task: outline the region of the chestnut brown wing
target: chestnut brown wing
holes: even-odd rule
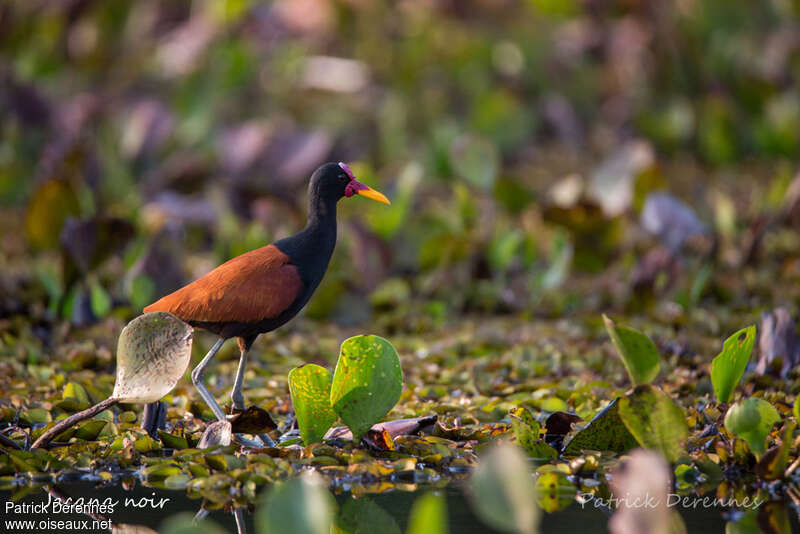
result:
[[[234,322],[251,323],[278,316],[287,309],[302,291],[303,283],[296,266],[290,263],[289,257],[272,244],[229,260],[204,276],[144,308],[144,312],[163,311],[171,312],[186,322],[201,322],[224,323]]]

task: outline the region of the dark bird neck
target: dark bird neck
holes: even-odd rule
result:
[[[305,228],[295,235],[278,241],[273,244],[290,257],[291,262],[296,265],[308,289],[313,291],[321,280],[326,270],[335,247],[337,235],[336,206],[336,200],[323,198],[310,191],[308,220]]]

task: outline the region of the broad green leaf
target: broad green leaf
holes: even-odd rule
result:
[[[671,398],[658,388],[650,385],[639,386],[629,395],[619,400],[619,416],[626,427],[642,447],[661,452],[669,462],[675,463],[684,451],[680,443],[688,437],[688,429],[684,412]]]
[[[148,403],[156,401],[169,393],[184,373],[190,361],[193,328],[168,312],[156,312],[142,315],[130,322],[123,330],[119,338],[117,350],[117,376],[112,398],[120,402],[133,403]]]
[[[28,425],[41,424],[52,422],[52,416],[50,412],[43,408],[32,408],[25,411],[20,414],[20,419]]]
[[[469,496],[476,514],[488,525],[497,530],[530,534],[537,532],[539,519],[539,509],[536,503],[536,494],[535,483],[527,460],[523,452],[518,447],[501,442],[492,447],[486,455],[481,458],[469,481]]]
[[[75,432],[74,436],[82,440],[89,441],[95,440],[108,423],[106,421],[96,420],[92,420],[81,425]]]
[[[90,401],[85,388],[76,382],[69,382],[64,388],[62,395],[62,399],[74,399],[81,404],[89,405]]]
[[[443,496],[433,493],[426,493],[415,500],[410,511],[408,527],[405,534],[446,534],[449,532],[447,515],[446,502]]]
[[[66,411],[73,412],[83,410],[89,407],[90,403],[89,397],[84,387],[77,383],[73,382],[69,382],[64,388],[62,395],[62,401],[58,402],[58,407]]]
[[[558,452],[543,440],[539,438],[540,425],[533,417],[527,409],[523,408],[518,408],[509,412],[513,430],[518,442],[531,458],[550,460],[558,456]]]
[[[402,389],[402,372],[399,357],[393,346],[386,340],[377,336],[355,336],[343,341],[331,388],[330,403],[334,410],[351,430],[355,441],[358,442],[364,433],[368,430],[391,410],[399,399]]]
[[[186,438],[172,434],[162,430],[158,430],[158,434],[160,439],[165,447],[180,450],[189,448],[188,442]]]
[[[731,433],[745,441],[758,459],[765,451],[765,440],[773,425],[780,420],[780,415],[774,406],[765,400],[758,398],[749,398],[734,404],[729,408],[724,421],[725,428]]]
[[[798,395],[795,400],[794,406],[793,409],[793,414],[797,423],[800,424],[800,395]]]
[[[714,358],[712,363],[711,380],[718,402],[723,403],[729,402],[734,389],[738,384],[745,370],[751,355],[756,335],[756,326],[752,325],[735,333],[724,342],[722,352]]]
[[[586,450],[625,452],[638,446],[637,441],[624,424],[619,415],[619,405],[622,398],[617,398],[599,413],[583,428],[566,441],[563,452],[572,455],[581,454],[581,451]]]
[[[333,519],[334,501],[321,477],[313,472],[310,472],[286,482],[275,484],[268,492],[257,509],[255,516],[256,532],[260,534],[330,534]]]
[[[633,385],[647,384],[653,381],[660,371],[660,360],[658,350],[650,338],[638,331],[625,326],[618,326],[604,314],[603,317],[607,331],[625,366]]]
[[[350,498],[344,503],[336,520],[336,524],[333,530],[333,534],[369,534],[374,532],[382,534],[401,534],[400,528],[392,515],[368,497],[363,497],[358,499]]]
[[[332,376],[329,370],[316,364],[307,364],[289,371],[288,382],[291,398],[302,439],[305,445],[321,442],[326,432],[337,418],[330,401]]]

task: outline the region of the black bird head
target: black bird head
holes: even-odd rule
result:
[[[337,201],[343,197],[351,197],[355,195],[363,196],[386,204],[390,204],[389,200],[381,193],[356,180],[348,165],[342,162],[336,163],[331,162],[322,165],[312,174],[309,185],[309,195],[313,205],[315,200],[321,200],[325,203]]]

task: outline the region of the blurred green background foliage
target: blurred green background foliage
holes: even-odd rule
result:
[[[0,5],[0,90],[1,316],[63,317],[82,325],[113,313],[128,319],[148,303],[229,258],[297,231],[304,223],[306,179],[317,165],[328,160],[349,161],[360,180],[387,193],[391,207],[350,200],[342,202],[339,251],[307,315],[352,324],[380,317],[380,327],[394,328],[393,316],[410,317],[403,328],[430,328],[454,312],[565,313],[577,300],[594,311],[613,303],[636,307],[633,290],[670,288],[678,302],[689,305],[706,295],[711,262],[735,268],[747,260],[740,233],[756,225],[765,211],[784,204],[800,149],[800,4],[795,0],[686,0],[368,1],[364,0],[174,1],[31,0]],[[672,285],[673,260],[639,259],[645,249],[634,221],[651,190],[667,189],[690,202],[715,237],[715,247],[682,264],[684,284]],[[624,287],[597,281],[601,272],[616,274]],[[710,292],[724,299],[724,286]]]

